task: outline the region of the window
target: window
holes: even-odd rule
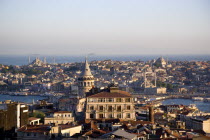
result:
[[[117,98],[116,101],[117,102],[121,102],[121,98]]]
[[[108,114],[108,118],[112,118],[112,114]]]
[[[113,102],[113,98],[108,98],[108,102]]]
[[[112,106],[108,106],[108,112],[112,112]]]
[[[130,113],[127,113],[126,116],[126,118],[130,118]]]
[[[94,114],[90,114],[90,118],[93,119],[94,118]]]
[[[93,99],[91,98],[88,99],[89,102],[93,102]]]
[[[132,108],[129,106],[127,106],[127,110],[130,110]]]
[[[103,106],[99,106],[99,110],[102,111],[103,111]]]
[[[105,102],[105,98],[100,98],[99,97],[98,102]]]
[[[121,118],[121,114],[119,114],[121,113],[117,114],[117,118]]]
[[[90,110],[94,110],[94,106],[90,106]]]
[[[126,102],[130,102],[131,101],[130,98],[126,98],[125,100]]]
[[[103,118],[103,114],[99,114],[99,118]]]
[[[121,112],[121,106],[118,106],[117,109],[118,112]]]

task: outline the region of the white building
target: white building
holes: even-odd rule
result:
[[[72,114],[72,112],[66,111],[59,111],[57,112],[56,112],[50,116],[49,117],[45,117],[44,123],[47,124],[54,124],[56,125],[61,124],[65,124],[69,123],[74,122],[74,118]]]

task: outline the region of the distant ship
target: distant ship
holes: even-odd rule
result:
[[[203,101],[205,99],[201,97],[192,97],[192,100],[197,101]]]
[[[27,96],[29,94],[26,92],[14,92],[9,94],[12,96]]]
[[[45,92],[47,93],[40,94],[40,96],[48,97],[49,96],[54,96],[54,94],[52,93]]]
[[[206,98],[205,97],[204,102],[210,102],[210,98]]]

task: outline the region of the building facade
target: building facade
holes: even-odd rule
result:
[[[74,122],[74,118],[71,112],[67,111],[59,111],[57,112],[56,112],[53,114],[47,117],[45,117],[45,121],[44,119],[45,124],[54,124],[56,125],[61,124],[65,124],[69,123]]]
[[[117,88],[110,88],[110,91],[108,92],[101,92],[87,97],[86,112],[86,119],[116,119],[131,120],[135,120],[135,116],[134,101],[130,93],[116,89]]]
[[[187,129],[202,130],[206,133],[210,133],[210,115],[209,113],[203,114],[200,113],[196,114],[192,114],[190,113],[186,115],[182,114],[180,114],[180,120],[184,122],[185,122],[186,126]]]
[[[14,132],[14,130],[21,127],[22,126],[27,124],[28,122],[28,106],[23,103],[12,102],[9,100],[6,101],[0,104],[0,128],[1,132],[9,131]]]

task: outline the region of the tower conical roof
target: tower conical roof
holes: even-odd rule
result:
[[[82,72],[81,76],[93,76],[90,69],[87,59],[86,57],[84,68]]]

